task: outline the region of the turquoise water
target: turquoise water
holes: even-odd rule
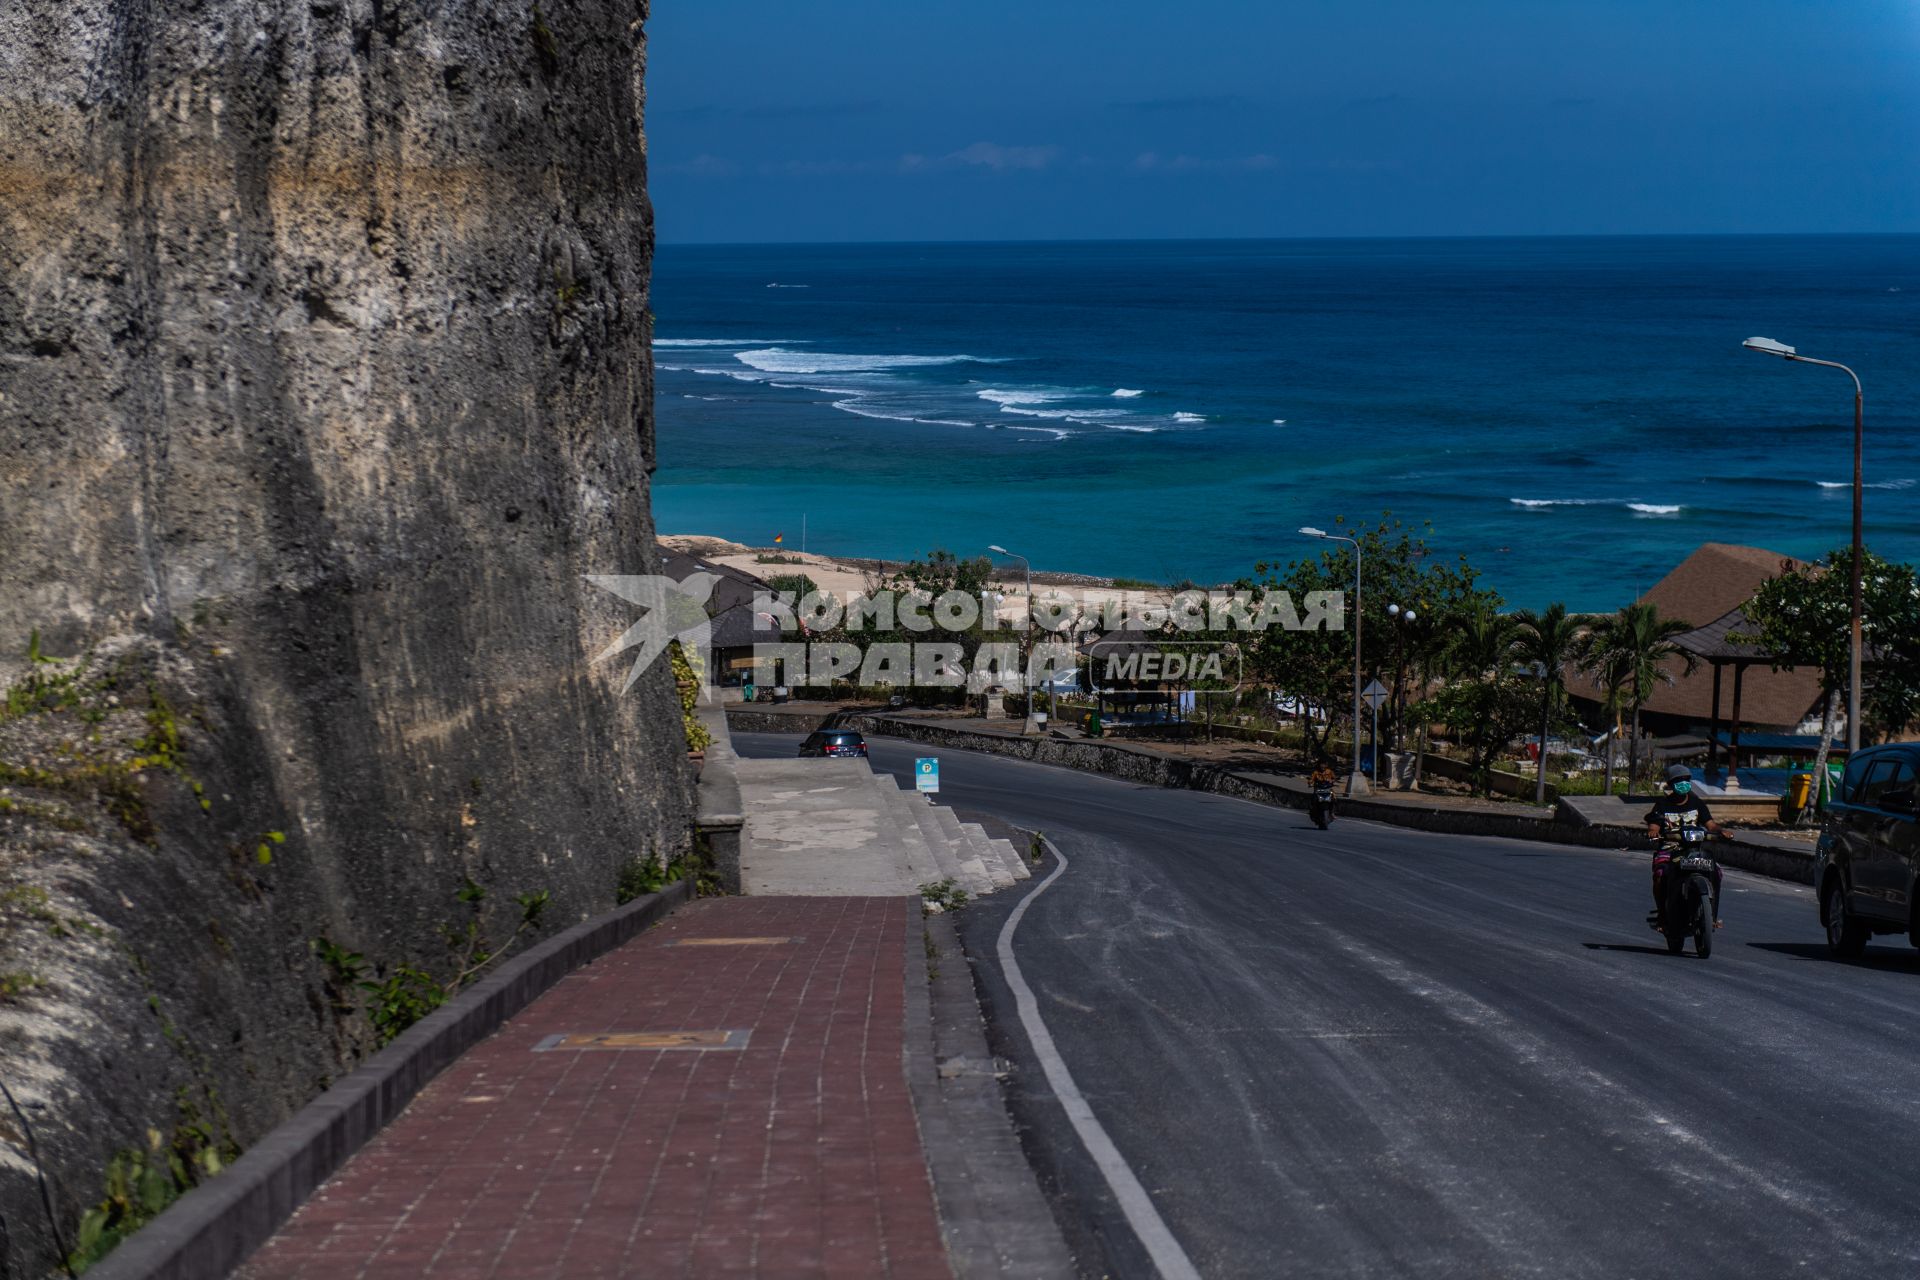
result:
[[[653,502],[659,528],[767,544],[777,532],[818,552],[899,557],[1004,544],[1045,568],[1168,580],[1220,581],[1313,550],[1296,528],[1393,514],[1423,524],[1438,553],[1466,555],[1513,605],[1608,609],[1627,601],[1703,541],[1730,541],[1811,557],[1849,538],[1852,386],[1843,373],[1748,353],[1740,340],[1762,334],[1854,366],[1867,386],[1868,545],[1899,559],[1920,559],[1920,237],[1860,236],[662,247],[656,261],[658,472]]]

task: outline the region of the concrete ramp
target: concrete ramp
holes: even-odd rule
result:
[[[826,896],[918,895],[921,886],[949,880],[972,896],[991,893],[1030,876],[1024,860],[1007,840],[989,838],[979,825],[960,822],[953,812],[873,771],[862,759],[740,760],[736,766],[744,823],[740,843],[740,890],[747,895]]]
[[[920,886],[943,879],[941,868],[920,831],[897,800],[878,785],[866,761],[855,759],[795,759],[791,760],[740,760],[738,770],[745,822],[741,845],[741,885],[747,895],[834,896],[918,895]]]

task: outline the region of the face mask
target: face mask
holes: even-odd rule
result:
[[[1685,796],[1689,794],[1691,789],[1691,783],[1688,781],[1678,781],[1672,784],[1672,790],[1676,795]]]

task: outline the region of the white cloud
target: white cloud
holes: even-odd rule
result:
[[[899,167],[904,172],[920,172],[943,169],[984,168],[997,172],[1038,171],[1048,168],[1059,156],[1061,150],[1054,146],[1005,146],[991,142],[981,141],[939,157],[910,153],[900,156]]]
[[[1169,156],[1150,151],[1138,154],[1132,162],[1132,169],[1143,172],[1256,172],[1269,170],[1278,166],[1279,162],[1274,156],[1264,153],[1233,157],[1203,157],[1184,154]]]

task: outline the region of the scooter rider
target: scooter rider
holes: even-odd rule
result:
[[[1310,776],[1310,785],[1316,785],[1325,784],[1332,787],[1337,781],[1337,776],[1330,762],[1323,756],[1319,760]]]
[[[1701,827],[1711,834],[1725,836],[1726,832],[1711,816],[1709,808],[1701,798],[1693,792],[1690,769],[1685,765],[1673,764],[1665,772],[1665,794],[1658,797],[1644,819],[1649,839],[1659,840],[1686,828]],[[1652,889],[1655,907],[1648,917],[1648,923],[1657,929],[1659,925],[1664,873],[1673,856],[1669,850],[1662,848],[1655,853],[1652,864]],[[1713,908],[1715,929],[1722,926],[1718,911],[1721,888],[1721,874],[1716,863],[1713,878]]]

